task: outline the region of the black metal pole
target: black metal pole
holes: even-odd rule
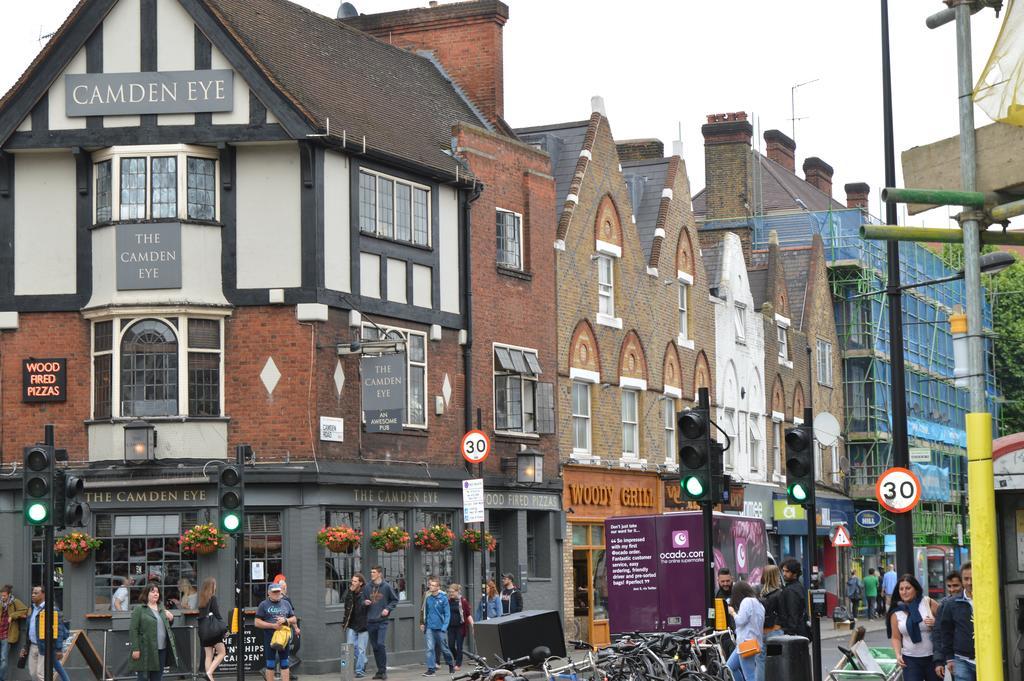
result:
[[[243,502],[241,509],[240,527],[234,538],[235,546],[235,606],[237,610],[236,657],[236,681],[244,681],[245,675],[245,639],[242,595],[244,587],[244,546],[246,527],[244,504],[244,483],[243,486]],[[236,462],[239,467],[240,476],[244,476],[245,459],[244,461],[245,447],[239,444],[236,448]]]
[[[54,550],[53,546],[55,541],[53,521],[57,509],[50,507],[50,516],[44,528],[44,564],[43,573],[41,578],[44,583],[44,596],[45,600],[44,615],[44,630],[39,633],[37,621],[37,635],[45,637],[44,679],[49,681],[53,678],[54,668],[54,606],[53,602],[54,596],[53,578],[54,574]],[[54,425],[48,423],[44,428],[44,443],[49,447],[52,454],[55,443]],[[52,501],[55,496],[52,489],[49,496]],[[51,461],[51,471],[55,462]],[[51,486],[53,481],[51,475]]]
[[[706,626],[715,615],[715,600],[713,554],[713,502],[701,502],[702,516],[702,530],[704,545],[703,555],[704,567],[704,579],[706,610]],[[698,409],[704,410],[710,420],[709,390],[702,386],[698,391]],[[707,480],[713,491],[716,485],[713,480]],[[709,446],[709,455],[714,455],[715,450]],[[710,440],[710,432],[706,435]],[[716,627],[722,624],[716,622]]]
[[[816,494],[810,494],[810,504],[805,505],[806,513],[806,537],[807,545],[805,553],[805,570],[807,570],[807,582],[810,588],[818,588],[816,563],[817,555],[816,546],[817,542],[816,523]],[[808,599],[808,614],[810,618],[812,635],[811,639],[813,674],[814,681],[822,681],[821,658],[822,660],[820,618],[815,615]],[[813,426],[813,408],[805,406],[803,418],[805,424]],[[817,449],[817,443],[812,439],[812,448]],[[817,456],[812,456],[812,466],[815,462]],[[813,476],[817,481],[817,473]]]
[[[904,347],[902,323],[902,293],[900,287],[899,254],[899,241],[887,241],[887,294],[889,310],[889,340],[891,367],[891,449],[893,466],[908,468],[909,462],[906,405]],[[890,64],[888,12],[888,0],[881,0],[881,17],[885,182],[887,187],[895,186],[896,180],[892,106],[892,89]],[[911,513],[895,514],[896,561],[899,574],[913,573],[913,527]],[[896,203],[886,203],[886,223],[892,225],[897,223]]]
[[[487,575],[487,569],[489,554],[486,538],[487,524],[487,509],[485,503],[484,510],[484,519],[481,525],[481,534],[480,538],[481,544],[481,599],[483,603],[482,614],[482,620],[488,619],[487,606],[487,593],[486,589]],[[482,429],[482,413],[480,408],[477,408],[476,419],[476,423],[477,429]],[[482,460],[478,465],[478,474],[481,481],[484,481],[484,463]]]

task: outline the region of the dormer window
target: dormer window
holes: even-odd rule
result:
[[[94,154],[94,216],[97,224],[115,221],[174,220],[216,221],[220,218],[216,189],[219,169],[216,150],[193,145],[168,145],[159,147],[114,147]]]

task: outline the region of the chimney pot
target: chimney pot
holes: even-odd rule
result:
[[[784,167],[791,173],[795,173],[795,151],[796,145],[794,140],[778,130],[774,129],[765,132],[763,136],[766,144],[766,155],[768,159]]]
[[[831,197],[832,193],[832,179],[834,171],[832,167],[821,159],[817,157],[807,157],[803,164],[803,169],[806,181],[814,186],[824,193]]]
[[[870,186],[866,183],[859,182],[844,184],[847,200],[847,208],[859,208],[863,210],[867,210],[869,201],[870,191]]]

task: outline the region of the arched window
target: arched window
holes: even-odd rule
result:
[[[178,345],[176,333],[167,323],[153,319],[145,319],[134,324],[125,331],[121,344],[121,416],[158,416],[178,414]]]

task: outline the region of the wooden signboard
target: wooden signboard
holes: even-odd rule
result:
[[[62,665],[66,665],[72,654],[76,649],[80,652],[88,667],[97,681],[111,681],[114,677],[110,669],[106,670],[105,677],[102,658],[88,637],[84,630],[75,629],[70,632],[71,644],[65,646],[61,659]]]

